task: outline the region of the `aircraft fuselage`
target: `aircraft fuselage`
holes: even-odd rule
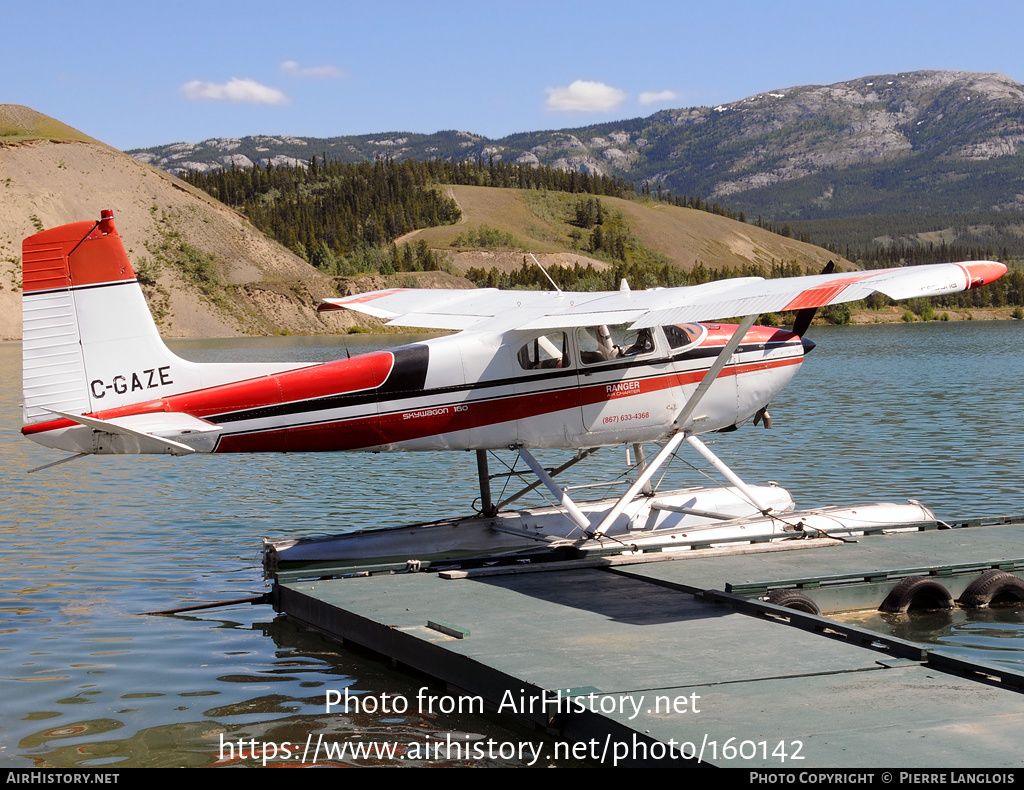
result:
[[[149,370],[112,372],[89,382],[94,417],[105,420],[159,413],[187,414],[213,424],[219,430],[176,437],[198,452],[264,452],[461,450],[509,448],[580,448],[659,440],[681,428],[697,433],[737,427],[769,403],[797,371],[805,352],[800,338],[789,331],[752,327],[686,425],[676,426],[676,417],[736,327],[729,324],[691,324],[622,334],[623,329],[603,327],[493,334],[466,332],[314,366],[301,367],[103,410],[103,402],[173,389],[180,377],[173,360]],[[107,436],[108,449],[95,445],[93,428],[60,418],[25,426],[25,435],[45,445],[78,452],[131,452]]]

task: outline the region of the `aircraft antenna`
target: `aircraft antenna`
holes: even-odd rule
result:
[[[531,252],[530,256],[534,261],[554,287],[558,293],[562,293],[561,289],[558,286],[548,273]]]

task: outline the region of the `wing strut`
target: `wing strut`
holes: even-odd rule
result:
[[[759,317],[759,313],[745,317],[740,323],[730,339],[723,348],[714,362],[699,384],[696,390],[687,402],[676,419],[676,423],[681,427],[685,427],[685,423],[692,415],[696,407],[706,394],[717,377],[748,331]]]
[[[681,426],[691,418],[696,407],[706,394],[717,377],[748,331],[760,316],[756,314],[744,318],[718,356],[677,418],[677,423]],[[747,499],[766,516],[770,510],[753,493],[746,484],[703,443],[689,430],[685,435],[686,441],[736,487],[742,492]]]

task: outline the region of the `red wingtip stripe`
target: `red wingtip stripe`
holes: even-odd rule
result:
[[[818,286],[804,291],[783,308],[783,312],[821,306],[829,304],[837,296],[849,286],[866,278],[872,276],[869,272],[864,274],[853,275]]]
[[[335,303],[337,305],[343,306],[348,304],[352,304],[369,302],[382,297],[387,296],[404,291],[409,289],[401,288],[394,288],[382,291],[344,299]]]

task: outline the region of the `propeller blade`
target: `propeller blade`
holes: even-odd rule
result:
[[[818,308],[815,307],[801,309],[797,312],[793,327],[791,331],[802,338],[806,332],[814,318]],[[823,269],[821,275],[834,273],[836,267],[831,259]]]

